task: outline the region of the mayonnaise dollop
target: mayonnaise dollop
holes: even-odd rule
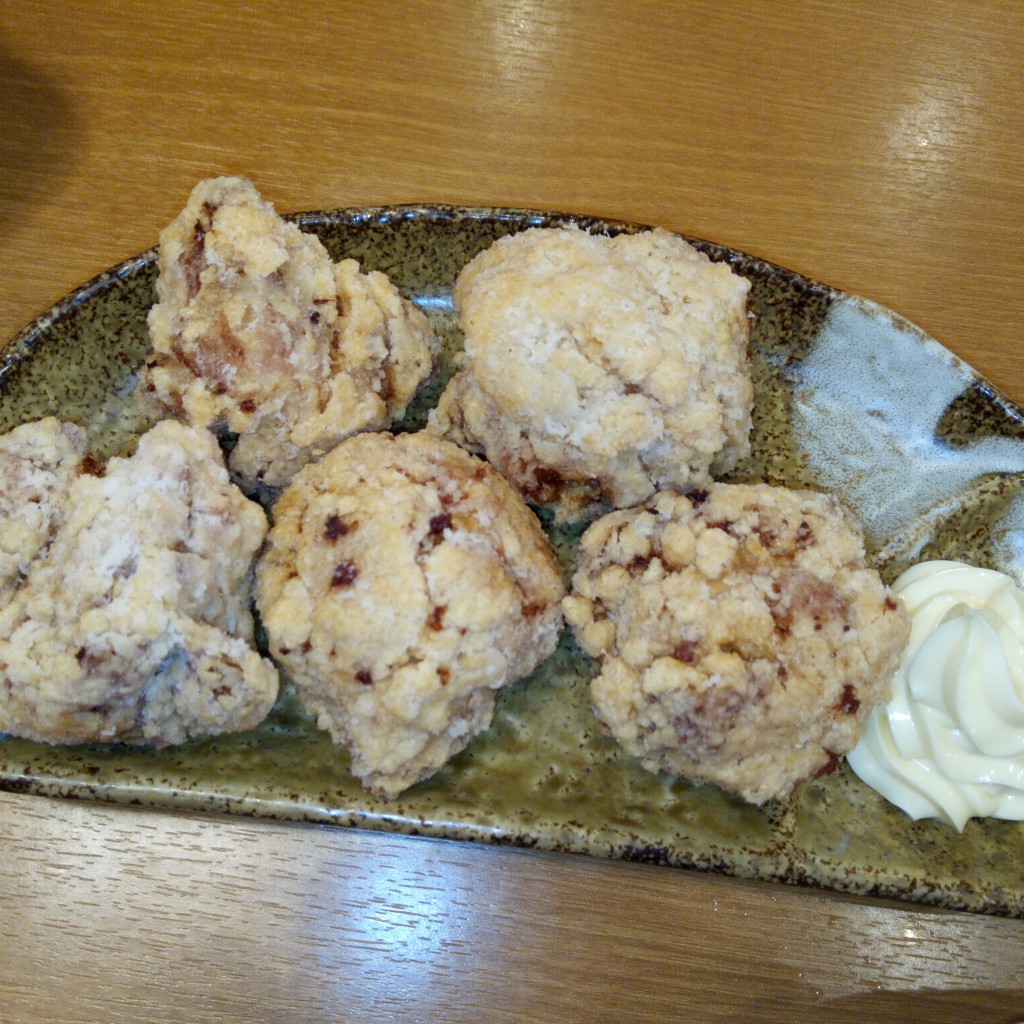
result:
[[[857,745],[847,759],[862,780],[914,818],[936,817],[962,830],[969,818],[985,816],[1024,821],[1024,592],[1005,574],[952,561],[929,561],[913,566],[899,577],[891,589],[901,597],[912,619],[910,640],[894,676],[891,700],[869,716]]]

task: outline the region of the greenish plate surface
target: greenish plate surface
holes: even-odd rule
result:
[[[714,788],[645,772],[600,731],[589,707],[586,685],[593,667],[566,633],[556,654],[536,674],[502,691],[493,725],[439,773],[389,803],[366,795],[347,770],[347,758],[298,706],[288,685],[268,721],[251,733],[200,740],[167,750],[99,745],[60,748],[0,737],[0,789],[194,810],[204,809],[647,861],[1024,917],[1024,824],[974,819],[961,834],[934,821],[914,822],[861,783],[845,766],[838,774],[802,786],[790,803],[754,808]],[[756,395],[752,456],[730,477],[835,490],[864,524],[873,561],[889,581],[914,560],[946,556],[1000,569],[1024,583],[1024,413],[922,331],[887,310],[747,255],[691,239],[713,258],[725,260],[751,280],[756,323],[751,342]],[[51,413],[86,426],[97,458],[129,451],[147,422],[134,406],[135,374],[150,350],[144,322],[154,295],[155,253],[150,250],[89,282],[27,327],[0,352],[0,432]],[[574,222],[595,231],[639,231],[636,225],[517,210],[418,206],[311,213],[292,218],[321,237],[334,257],[350,256],[386,273],[430,315],[452,354],[462,342],[450,305],[451,284],[461,265],[499,236],[527,227]],[[402,427],[417,428],[438,392],[436,386],[410,413]],[[576,537],[571,531],[553,537],[566,566],[571,567]]]

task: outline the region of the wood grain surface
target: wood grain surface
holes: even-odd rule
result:
[[[557,209],[658,224],[736,247],[883,303],[919,324],[1016,400],[1024,401],[1020,338],[1024,314],[1024,4],[1007,2],[599,3],[529,0],[382,3],[0,2],[0,340],[98,271],[152,245],[200,176],[245,173],[283,211],[425,201]],[[631,1020],[1024,1021],[1024,922],[951,913],[647,867],[240,819],[202,818],[0,795],[0,1019],[7,1021]]]
[[[403,1019],[428,1021],[671,1020],[1009,1020],[1021,1017],[1019,922],[847,898],[644,866],[318,827],[182,816],[0,795],[5,852],[0,872],[5,921],[0,972],[7,1020],[293,1021]]]

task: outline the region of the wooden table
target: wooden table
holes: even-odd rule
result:
[[[970,3],[637,4],[484,0],[474,3],[37,3],[0,1],[0,337],[5,338],[79,282],[151,244],[202,175],[246,173],[282,211],[421,201],[553,208],[663,225],[734,246],[883,303],[918,323],[1018,401],[1024,400],[1020,342],[1024,313],[1024,7],[1015,1]],[[648,867],[322,828],[140,811],[0,794],[0,1015],[5,1021],[628,1020],[1024,1020],[1024,923]]]

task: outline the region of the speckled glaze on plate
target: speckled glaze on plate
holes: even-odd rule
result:
[[[593,667],[566,633],[556,654],[536,674],[502,691],[493,726],[435,776],[388,803],[366,795],[347,770],[347,758],[300,708],[287,684],[270,718],[255,732],[204,740],[167,750],[99,745],[57,748],[12,738],[0,738],[0,789],[192,810],[206,809],[646,861],[1024,917],[1024,824],[974,819],[961,834],[933,821],[914,822],[861,783],[848,769],[803,786],[789,803],[754,808],[714,788],[647,773],[602,734],[590,710],[586,686]],[[832,489],[850,505],[865,526],[872,558],[888,581],[914,561],[945,556],[1000,569],[1024,583],[1024,413],[921,330],[883,308],[742,253],[689,239],[752,280],[755,417],[752,455],[729,478]],[[27,327],[0,354],[0,431],[51,413],[86,426],[97,458],[128,451],[147,423],[134,406],[135,373],[150,351],[144,319],[154,296],[155,252],[149,251],[95,278]],[[517,210],[418,206],[311,213],[291,218],[321,237],[334,257],[349,256],[385,273],[432,318],[452,353],[461,343],[449,300],[458,268],[499,236],[529,227],[573,222],[593,231],[636,231],[640,225]],[[416,428],[439,393],[439,384],[421,398],[402,426]],[[552,537],[567,567],[572,564],[576,533],[570,530]]]

